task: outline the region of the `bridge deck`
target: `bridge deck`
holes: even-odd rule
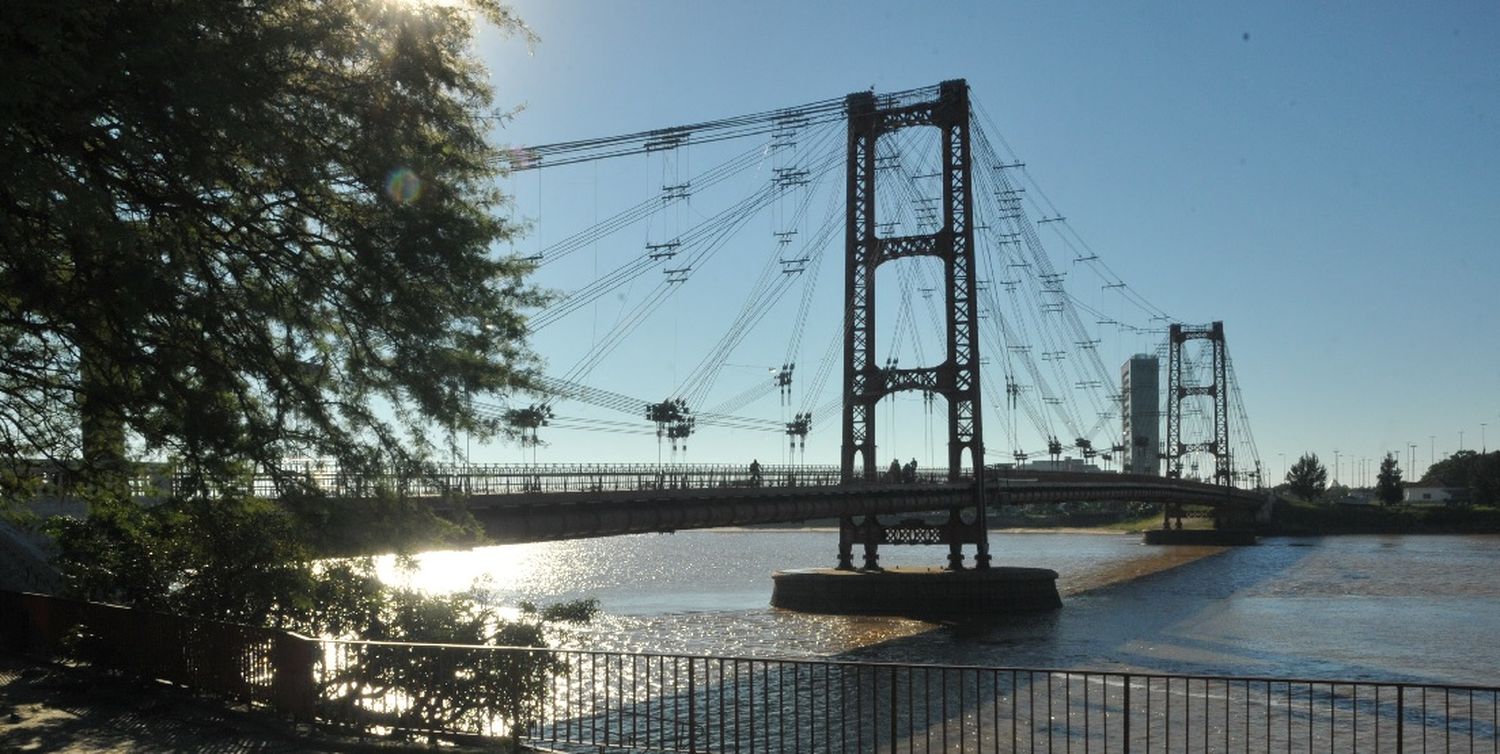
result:
[[[294,484],[312,487],[334,497],[365,500],[384,490],[431,500],[438,511],[466,510],[481,522],[495,542],[540,541],[686,529],[805,521],[811,519],[905,514],[967,506],[972,502],[973,475],[950,481],[943,472],[923,471],[906,483],[884,475],[875,480],[845,480],[835,466],[764,466],[754,475],[747,466],[705,465],[500,465],[439,467],[424,475],[345,475],[329,469],[310,468],[294,478],[257,477],[246,487],[255,494],[273,498]],[[1062,472],[992,469],[986,471],[985,490],[991,505],[1007,505],[1139,501],[1201,506],[1242,515],[1265,504],[1265,493],[1180,479],[1104,472]],[[138,481],[141,496],[164,495],[172,483],[170,476],[159,472]]]
[[[948,481],[933,473],[908,484],[886,480],[845,482],[829,470],[815,473],[763,474],[759,480],[719,473],[626,477],[591,474],[567,482],[556,476],[498,484],[491,478],[465,494],[447,497],[438,509],[462,507],[477,518],[496,541],[535,541],[689,529],[805,521],[811,519],[904,514],[966,506],[971,502],[972,478]],[[1265,503],[1261,493],[1188,481],[1138,475],[1050,472],[986,476],[986,494],[992,505],[1143,501],[1204,506],[1241,513],[1251,511]],[[579,489],[579,479],[586,480],[587,489]]]

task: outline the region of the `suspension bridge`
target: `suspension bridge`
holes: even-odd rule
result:
[[[534,343],[549,365],[531,402],[473,404],[475,410],[507,427],[533,461],[517,465],[455,463],[418,476],[353,478],[309,467],[303,480],[336,497],[363,498],[382,488],[430,498],[438,510],[464,508],[500,543],[823,519],[839,520],[838,571],[879,572],[880,545],[947,545],[947,572],[964,572],[967,545],[976,571],[990,570],[986,511],[998,505],[1148,501],[1162,504],[1164,531],[1195,514],[1240,532],[1265,504],[1258,457],[1221,324],[1180,324],[1118,277],[1036,184],[962,80],[885,94],[864,92],[790,108],[629,134],[513,149],[504,156],[518,204],[534,201],[537,247],[517,250],[556,297],[529,320]],[[782,458],[725,464],[688,463],[688,445],[748,456],[762,452],[770,436]],[[596,457],[649,448],[654,437],[656,463],[600,464]],[[631,182],[646,195],[614,211],[601,209],[601,187],[617,201]],[[548,443],[580,454],[566,463],[536,463],[537,448]],[[1106,343],[1135,354],[1119,374],[1105,365]],[[252,482],[261,494],[279,495],[285,476]],[[842,296],[818,288],[841,270]],[[808,445],[815,456],[838,464],[807,464]]]
[[[443,484],[466,493],[468,506],[500,540],[543,539],[832,517],[842,520],[839,567],[852,568],[851,548],[863,543],[872,568],[877,544],[918,542],[950,545],[949,567],[963,567],[962,545],[974,545],[974,565],[987,567],[986,506],[1024,502],[1147,500],[1166,503],[1164,523],[1184,516],[1184,505],[1208,506],[1217,522],[1241,521],[1260,504],[1260,466],[1221,324],[1179,324],[1114,273],[1035,182],[961,79],[939,85],[885,94],[869,92],[757,113],[627,134],[516,148],[505,156],[517,204],[532,214],[534,246],[517,249],[557,298],[530,320],[534,339],[549,365],[533,403],[475,404],[476,410],[508,426],[524,450],[550,443],[582,454],[655,439],[657,464],[630,468],[557,464],[455,474]],[[1157,396],[1129,401],[1102,353],[1106,343],[1137,350],[1167,367]],[[689,465],[687,448],[708,444],[747,457],[769,437],[783,437],[780,464]],[[949,510],[946,524],[882,523],[876,516]],[[808,444],[824,458],[839,458],[837,467],[806,464]],[[820,291],[819,281],[838,276],[843,293]],[[913,460],[883,466],[881,452]]]
[[[507,426],[533,463],[510,466],[458,464],[412,479],[349,479],[308,469],[330,494],[358,497],[381,485],[451,500],[455,491],[496,541],[525,541],[827,518],[841,520],[838,566],[852,568],[854,546],[865,547],[864,566],[876,567],[878,544],[947,544],[950,569],[963,567],[962,547],[973,545],[975,567],[989,565],[985,512],[992,505],[1089,501],[1163,502],[1164,526],[1199,508],[1218,523],[1239,526],[1262,504],[1260,464],[1222,326],[1180,324],[1120,278],[1043,192],[962,80],[893,93],[862,92],[804,105],[635,133],[512,149],[503,154],[518,208],[532,215],[534,247],[512,250],[532,262],[538,282],[556,296],[530,319],[532,340],[548,365],[535,396],[509,405],[475,402],[475,410]],[[1128,370],[1138,383],[1128,393],[1104,357],[1108,348],[1133,355]],[[747,459],[730,465],[688,463],[690,444]],[[632,447],[638,458],[654,445],[656,464],[606,465],[593,462]],[[948,511],[945,523],[879,519],[922,511]],[[536,464],[537,449],[578,453],[566,463]],[[829,278],[842,279],[842,292],[818,285]]]
[[[536,278],[558,296],[529,323],[549,367],[534,404],[476,406],[518,430],[523,448],[549,444],[570,461],[592,458],[602,436],[614,435],[608,450],[656,445],[659,460],[687,461],[689,444],[745,457],[774,448],[763,441],[780,435],[783,462],[806,461],[809,443],[817,458],[842,458],[843,446],[872,447],[950,467],[934,424],[943,393],[929,365],[949,362],[947,336],[961,337],[965,372],[986,400],[964,397],[962,410],[984,424],[982,463],[1024,465],[1072,453],[1107,470],[1135,452],[1122,438],[1120,374],[1103,356],[1107,349],[1177,360],[1169,374],[1194,393],[1181,402],[1161,400],[1158,412],[1174,409],[1185,451],[1154,443],[1149,456],[1168,455],[1167,474],[1250,486],[1258,483],[1259,460],[1221,330],[1211,356],[1173,349],[1169,316],[1115,274],[1040,189],[961,82],[962,95],[965,154],[945,156],[930,117],[943,96],[939,86],[881,95],[868,93],[738,117],[617,136],[514,149],[508,157],[517,208],[532,218],[534,244],[514,251],[536,264]],[[950,281],[939,248],[951,236],[974,261]],[[858,394],[856,442],[835,432],[851,393]],[[633,191],[645,196],[611,214],[599,193]],[[1217,452],[1206,452],[1230,412],[1236,431]],[[872,134],[861,154],[851,152],[859,133]],[[962,178],[962,186],[945,188],[944,169]],[[842,271],[843,296],[825,283]],[[872,114],[856,126],[851,106]],[[873,435],[877,403],[883,432]],[[1218,396],[1197,391],[1214,384]]]

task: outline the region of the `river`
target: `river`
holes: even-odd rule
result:
[[[500,605],[598,597],[603,614],[587,627],[563,629],[557,641],[567,647],[765,657],[836,657],[846,659],[1054,668],[1500,685],[1500,536],[1356,536],[1264,539],[1259,546],[1239,548],[1148,547],[1135,535],[1079,533],[991,533],[995,564],[1056,569],[1063,609],[972,627],[951,627],[893,618],[803,615],[769,608],[772,571],[832,564],[838,534],[825,530],[700,530],[419,554],[414,571],[400,571],[389,558],[382,563],[383,579],[435,591],[465,589],[478,579]],[[886,547],[882,565],[938,565],[944,558],[942,547]]]

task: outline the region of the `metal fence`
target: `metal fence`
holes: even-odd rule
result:
[[[317,692],[311,682],[317,642],[285,631],[194,619],[117,606],[36,594],[0,591],[0,647],[19,653],[48,657],[66,657],[105,669],[127,673],[139,677],[164,680],[200,691],[244,702],[267,705],[300,719],[313,719]]]
[[[476,495],[576,492],[613,492],[659,490],[696,490],[722,488],[767,488],[832,486],[844,483],[839,466],[762,464],[753,474],[749,465],[688,464],[437,464],[419,473],[347,473],[331,466],[311,465],[277,476],[260,474],[244,479],[236,491],[272,498],[299,487],[317,490],[335,497],[368,497],[384,490],[414,497],[434,497],[451,494]],[[142,498],[180,493],[180,480],[160,472],[131,479],[133,493]],[[921,469],[910,482],[939,483],[948,481],[946,470]]]
[[[335,496],[362,497],[382,488],[413,496],[436,496],[445,494],[488,495],[547,492],[612,492],[658,490],[697,490],[723,488],[773,488],[834,486],[845,483],[839,467],[826,465],[762,465],[753,473],[748,465],[699,464],[553,464],[535,465],[513,464],[484,464],[476,465],[438,465],[421,475],[348,475],[333,471],[310,471],[297,480],[256,477],[251,488],[257,495],[274,496],[290,481],[307,484]],[[946,470],[918,470],[914,482],[939,483],[948,481]]]
[[[374,734],[397,733],[416,738],[492,738],[514,734],[530,744],[563,751],[920,753],[937,752],[1421,752],[1500,754],[1500,688],[1430,684],[1231,677],[748,658],[324,640],[277,631],[194,620],[37,595],[0,592],[0,640],[13,651],[68,656],[110,668],[267,706],[294,717]]]
[[[470,717],[453,732],[495,736],[520,725],[523,740],[565,751],[747,752],[1247,752],[1497,752],[1500,689],[1488,687],[839,662],[572,651],[505,649],[512,667],[547,667],[541,694],[501,715]],[[325,677],[358,678],[358,658],[371,647],[357,642],[329,643],[322,670]],[[414,664],[446,663],[450,674],[482,658],[430,647],[409,648]],[[390,695],[366,698],[365,720],[402,719],[401,700]]]

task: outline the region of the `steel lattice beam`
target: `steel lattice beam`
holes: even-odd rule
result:
[[[971,223],[972,185],[968,88],[962,79],[942,83],[936,100],[880,109],[872,92],[851,93],[846,100],[848,119],[847,160],[845,382],[841,468],[846,481],[875,481],[880,470],[875,457],[876,406],[883,397],[902,390],[924,390],[945,396],[949,407],[949,478],[959,480],[966,455],[973,469],[983,469],[983,461],[973,228]],[[875,269],[884,262],[914,256],[934,256],[943,260],[947,296],[945,361],[937,366],[907,370],[885,369],[875,365]],[[934,234],[883,238],[876,236],[876,148],[879,135],[908,127],[937,127],[941,132],[943,170],[942,227]],[[964,534],[948,537],[950,568],[962,568],[962,544],[975,542],[977,567],[989,566],[983,483],[975,486],[972,503],[976,511]],[[852,568],[850,537],[841,534],[839,567]],[[846,522],[845,532],[853,530],[853,522]]]
[[[1171,325],[1169,332],[1169,346],[1166,456],[1169,477],[1181,477],[1181,456],[1191,452],[1207,452],[1215,457],[1214,482],[1223,485],[1232,485],[1232,466],[1229,427],[1229,389],[1227,377],[1227,357],[1223,323],[1217,320],[1208,326]],[[1180,403],[1189,396],[1206,396],[1213,398],[1213,440],[1188,444],[1182,441],[1182,414]],[[1212,383],[1207,385],[1184,385],[1182,348],[1188,340],[1208,340],[1212,350]]]

